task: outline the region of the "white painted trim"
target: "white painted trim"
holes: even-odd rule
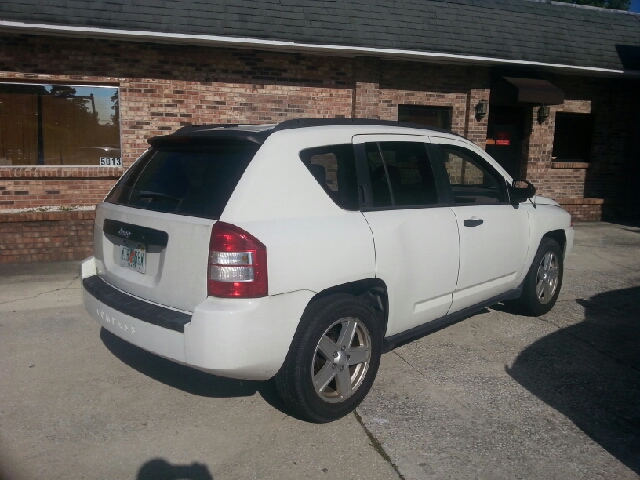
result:
[[[197,44],[247,47],[274,50],[319,52],[336,55],[375,55],[386,58],[425,61],[431,60],[435,62],[446,63],[459,63],[517,65],[544,67],[567,70],[577,73],[582,72],[588,72],[606,74],[640,75],[640,72],[582,66],[577,66],[521,60],[513,60],[471,55],[461,55],[438,52],[429,52],[412,50],[321,44],[312,44],[289,41],[272,40],[212,35],[192,35],[151,31],[138,31],[92,27],[81,27],[45,24],[35,24],[13,21],[0,20],[0,29],[11,30],[29,30],[35,33],[65,34],[74,36],[89,34],[99,37],[112,38],[125,38],[137,41],[154,41]]]

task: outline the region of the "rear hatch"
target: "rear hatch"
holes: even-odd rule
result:
[[[188,312],[207,297],[207,269],[211,228],[219,217],[244,171],[260,146],[258,142],[234,137],[198,138],[168,136],[151,139],[152,148],[132,166],[97,209],[95,226],[94,249],[98,273],[103,280],[123,291],[149,301]]]

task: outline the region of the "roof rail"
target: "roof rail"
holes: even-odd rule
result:
[[[415,123],[361,118],[300,118],[302,119],[286,120],[276,125],[273,131],[301,128],[320,126],[341,126],[356,125],[379,126],[393,126],[426,130],[444,133],[452,134],[452,131]]]
[[[261,125],[239,124],[208,124],[184,126],[173,133],[171,137],[243,137],[261,143],[271,134],[278,131],[293,129],[324,126],[387,126],[408,128],[458,135],[448,130],[415,123],[361,118],[302,118],[283,121],[275,125],[269,124]]]

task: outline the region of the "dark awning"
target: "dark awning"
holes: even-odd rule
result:
[[[564,103],[564,92],[546,80],[529,78],[502,77],[500,81],[496,83],[492,89],[491,94],[491,102],[498,104],[511,105],[520,104],[556,105]]]

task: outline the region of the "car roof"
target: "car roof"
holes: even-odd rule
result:
[[[251,125],[247,124],[213,124],[185,126],[170,135],[150,138],[149,143],[153,145],[181,138],[186,139],[229,138],[243,139],[255,143],[261,144],[272,134],[279,131],[307,128],[346,127],[350,126],[359,127],[354,129],[354,134],[360,134],[367,133],[367,129],[361,127],[383,127],[384,133],[400,133],[406,130],[421,130],[424,134],[435,133],[445,134],[460,137],[450,131],[414,123],[369,119],[333,118],[304,118],[289,120],[276,124]],[[379,128],[375,133],[382,133]]]

